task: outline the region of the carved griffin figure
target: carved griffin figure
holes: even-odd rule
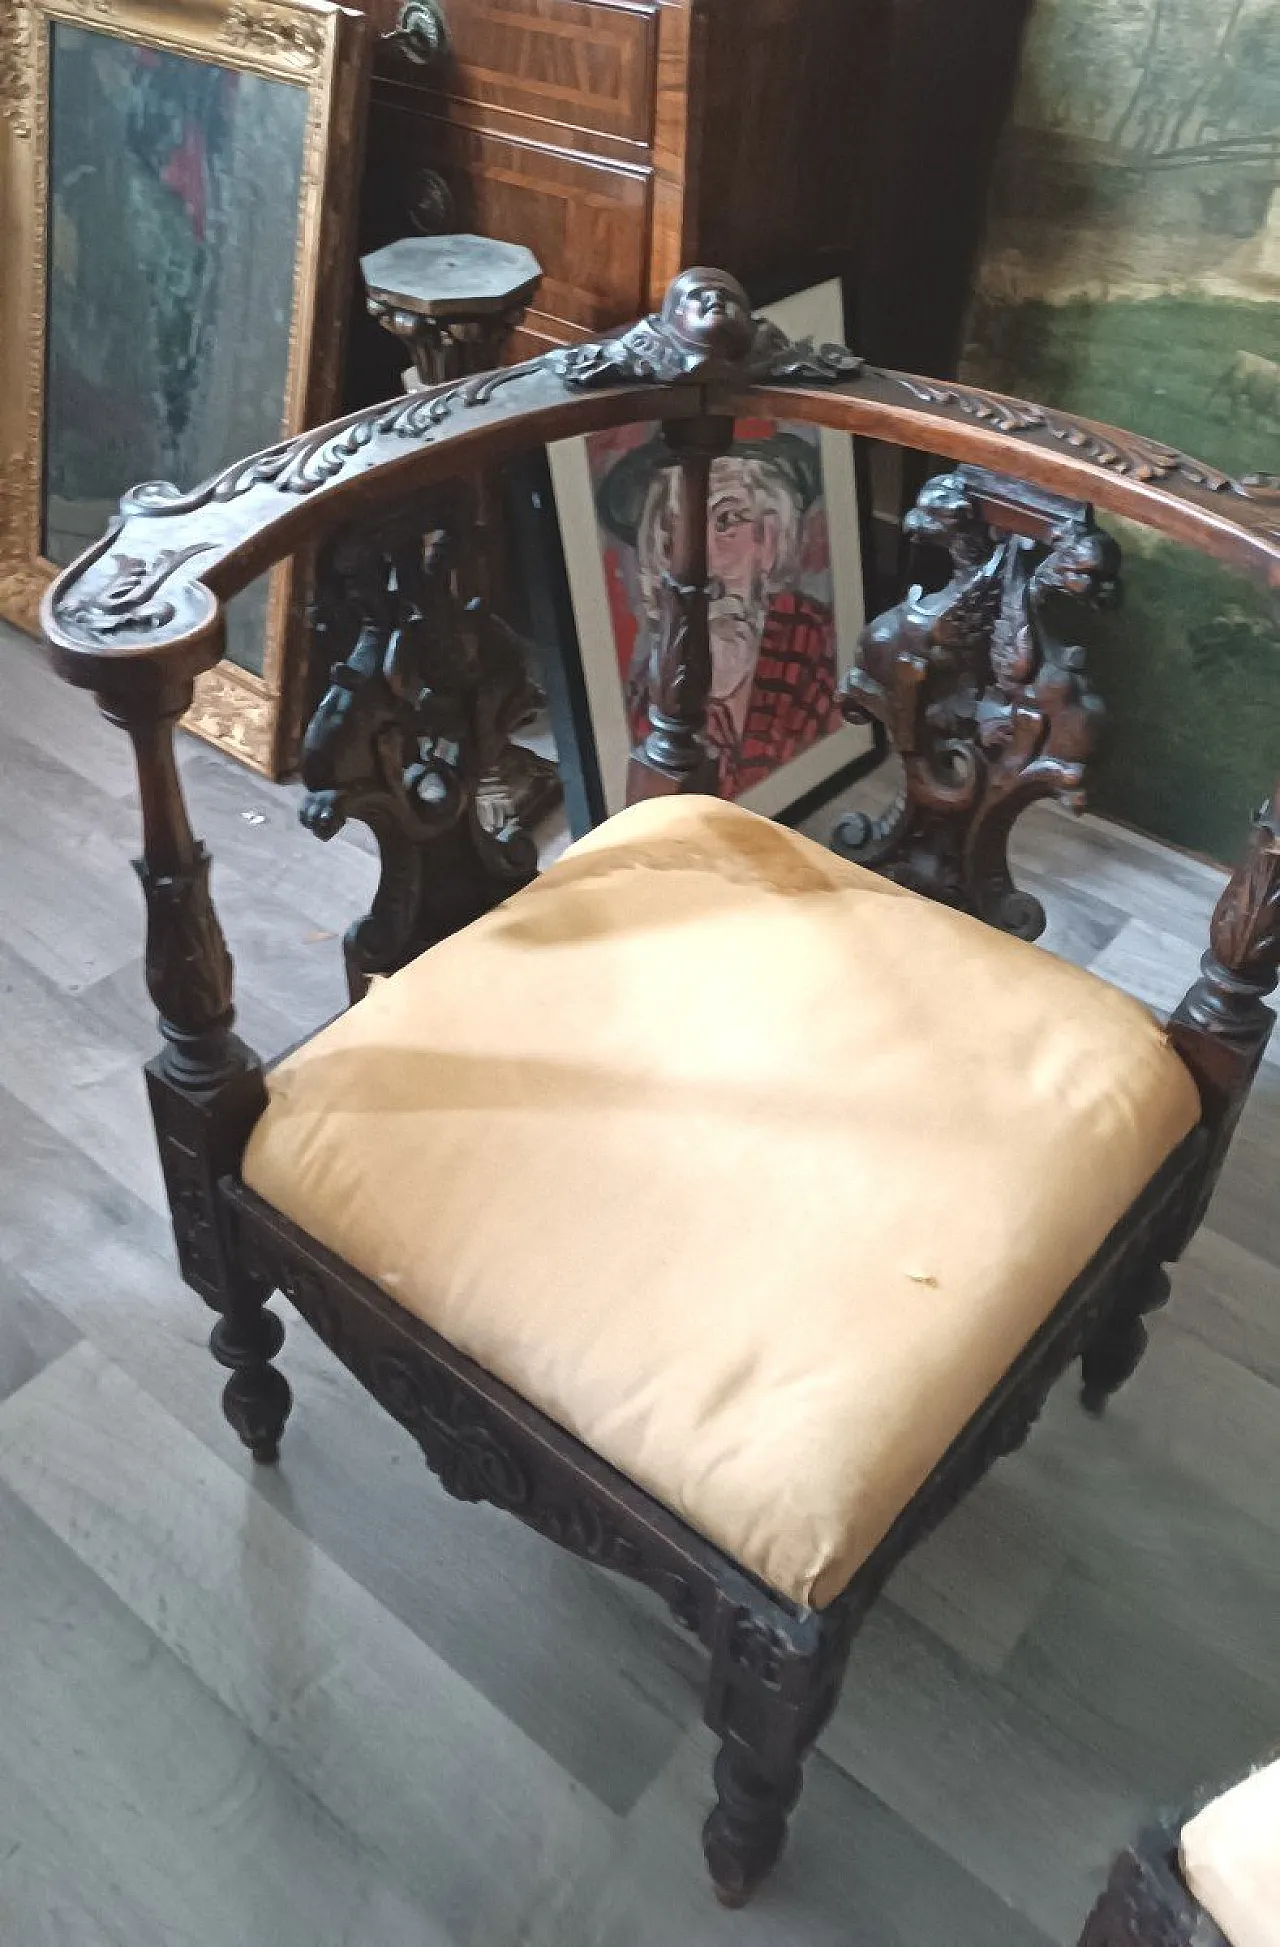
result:
[[[1089,508],[963,468],[929,480],[903,526],[908,538],[947,549],[952,573],[943,588],[927,594],[920,585],[863,630],[841,701],[848,721],[881,721],[904,767],[903,789],[883,817],[849,814],[836,830],[840,853],[1026,937],[1036,937],[1045,922],[1040,904],[1013,887],[1004,847],[1018,813],[1036,797],[1053,796],[1073,811],[1085,808],[1085,765],[1096,747],[1104,712],[1087,679],[1084,648],[1062,640],[1055,623],[1068,603],[1105,607],[1118,599],[1119,550],[1112,538],[1096,528]],[[1016,507],[1021,496],[1031,519],[1001,527],[995,506]]]

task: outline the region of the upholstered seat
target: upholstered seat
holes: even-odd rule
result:
[[[600,827],[530,888],[395,975],[279,1067],[243,1164],[245,1183],[784,1595],[822,1607],[838,1594],[1141,1189],[1200,1116],[1197,1089],[1150,1014],[1093,976],[848,864],[801,836],[713,798],[676,797],[634,807]]]
[[[1209,1804],[1184,1827],[1181,1840],[1181,1864],[1186,1884],[1234,1947],[1280,1947],[1280,1759],[1260,1769]]]

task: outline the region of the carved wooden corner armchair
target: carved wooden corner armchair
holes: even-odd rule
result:
[[[212,1307],[227,1417],[258,1461],[273,1460],[291,1401],[273,1362],[284,1328],[264,1301],[279,1291],[416,1441],[452,1494],[495,1503],[562,1546],[652,1587],[711,1654],[705,1718],[722,1741],[703,1844],[717,1892],[730,1905],[748,1898],[779,1857],[806,1754],[833,1708],[857,1627],[893,1567],[995,1460],[1023,1441],[1053,1380],[1078,1358],[1092,1409],[1134,1372],[1166,1274],[1199,1221],[1266,1042],[1280,950],[1280,796],[1267,807],[1214,917],[1202,974],[1164,1033],[1138,1003],[1028,945],[1044,915],[1011,881],[1004,841],[1022,806],[1044,794],[1079,808],[1101,706],[1053,612],[1111,594],[1119,559],[1092,506],[1131,516],[1273,583],[1280,581],[1280,479],[1234,480],[1155,443],[1023,403],[867,367],[844,349],[789,343],[721,273],[688,271],[657,314],[618,338],[367,410],[245,461],[191,494],[152,484],[126,498],[119,522],[51,590],[43,620],[57,666],[133,738],[141,783],[147,974],[164,1042],[147,1075],[183,1276]],[[706,528],[710,471],[742,416],[805,420],[946,457],[910,522],[950,550],[952,579],[870,624],[843,701],[850,719],[880,723],[903,761],[904,791],[885,819],[845,821],[837,853],[710,796],[716,774],[702,737],[712,670]],[[523,446],[654,419],[663,422],[675,484],[647,734],[630,763],[629,804],[538,879],[533,846],[486,790],[506,726],[486,721],[479,673],[516,652],[510,630],[484,603],[465,480]],[[317,555],[317,611],[334,674],[306,741],[304,818],[322,838],[358,818],[377,834],[382,881],[345,947],[354,1006],[271,1072],[233,1033],[232,968],[175,770],[173,733],[199,674],[223,654],[223,604],[297,550]]]

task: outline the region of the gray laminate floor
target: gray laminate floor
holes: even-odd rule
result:
[[[1141,1375],[1099,1427],[1060,1389],[1025,1453],[1004,1465],[896,1579],[859,1640],[842,1708],[812,1762],[790,1850],[758,1906],[732,1917],[711,1903],[697,1845],[712,1749],[699,1720],[700,1655],[644,1594],[586,1568],[492,1511],[461,1508],[442,1495],[405,1440],[299,1327],[284,1361],[299,1401],[278,1471],[254,1473],[220,1419],[202,1309],[175,1276],[138,1070],[154,1039],[140,982],[133,785],[123,739],[52,678],[30,644],[0,639],[0,1947],[695,1947],[714,1942],[791,1947],[1031,1947],[1073,1942],[1108,1858],[1152,1809],[1238,1767],[1280,1735],[1280,1064],[1268,1062],[1207,1225],[1183,1265]],[[289,1043],[341,1005],[338,937],[372,882],[371,859],[345,838],[321,848],[295,825],[293,800],[192,742],[182,763],[240,969],[243,1030],[264,1051]],[[1056,902],[1050,945],[1166,1006],[1191,978],[1218,875],[1111,827],[1038,811],[1020,841],[1024,880]]]

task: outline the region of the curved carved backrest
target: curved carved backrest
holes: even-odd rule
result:
[[[849,854],[1017,933],[1034,936],[1044,915],[1010,879],[1004,841],[1021,807],[1042,794],[1079,809],[1102,712],[1065,614],[1114,597],[1119,554],[1093,509],[1122,513],[1280,587],[1280,475],[1233,477],[1155,441],[973,388],[872,369],[846,348],[795,342],[751,313],[743,290],[722,272],[692,269],[673,284],[661,311],[613,338],[368,409],[240,462],[190,494],[156,483],[128,495],[111,532],[58,579],[44,603],[44,627],[58,666],[135,736],[147,813],[145,876],[156,946],[153,982],[173,1065],[216,1061],[232,1017],[216,922],[171,759],[172,731],[197,677],[224,653],[223,602],[297,549],[321,551],[316,613],[333,674],[305,747],[306,819],[323,838],[352,816],[371,824],[383,852],[384,876],[373,910],[348,939],[353,991],[522,884],[537,869],[531,845],[494,788],[495,751],[528,701],[519,642],[490,600],[464,484],[520,448],[629,423],[661,421],[673,476],[670,546],[649,679],[648,731],[630,766],[630,795],[715,788],[703,734],[712,669],[706,527],[710,470],[743,416],[805,421],[938,454],[956,465],[927,485],[907,525],[948,550],[952,576],[936,594],[912,593],[866,629],[842,703],[849,718],[882,723],[904,760],[905,794],[887,820],[848,822],[840,843]],[[1280,949],[1276,923],[1277,845],[1274,803],[1217,914],[1203,977],[1174,1022],[1179,1047],[1222,1115],[1261,1051]],[[169,967],[213,970],[175,1001]]]

